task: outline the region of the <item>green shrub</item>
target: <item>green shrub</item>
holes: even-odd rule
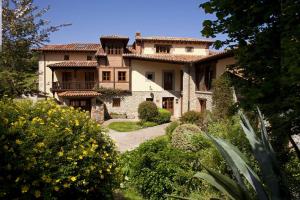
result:
[[[141,103],[140,102],[138,109],[139,118],[143,121],[153,121],[154,123],[155,117],[157,117],[159,113],[158,114],[158,109],[155,103],[154,103],[150,101],[145,101]]]
[[[171,112],[165,109],[159,108],[158,110],[158,114],[154,119],[155,122],[159,124],[161,124],[169,122],[171,117]]]
[[[136,149],[130,152],[128,152],[122,155],[122,162],[124,166],[123,170],[129,181],[125,184],[129,187],[133,186],[145,199],[159,200],[166,199],[165,194],[188,195],[193,188],[193,184],[191,182],[193,171],[200,169],[200,165],[197,161],[197,154],[184,152],[173,148],[169,145],[169,140],[165,137],[161,137],[156,139],[148,141],[142,144]]]
[[[200,127],[203,131],[206,131],[209,123],[212,122],[212,117],[210,112],[209,111],[199,112],[193,111],[189,111],[185,113],[184,113],[180,119],[180,121],[184,124],[195,124]]]
[[[214,88],[212,96],[213,104],[213,115],[215,119],[223,119],[229,117],[233,115],[235,111],[233,97],[233,92],[231,86],[232,85],[230,79],[229,75],[225,72],[223,75],[218,78],[214,80],[213,85]]]
[[[177,127],[181,124],[177,121],[175,121],[171,122],[165,129],[165,132],[169,139],[173,138],[172,137],[172,134],[173,132],[176,128]]]
[[[69,199],[88,198],[111,199],[112,190],[119,185],[120,177],[118,163],[118,156],[113,142],[105,133],[104,129],[89,117],[87,113],[70,107],[64,107],[57,105],[53,100],[43,101],[39,101],[34,104],[30,101],[14,101],[5,99],[0,102],[0,199],[31,199],[40,197],[44,199]]]
[[[172,136],[171,143],[174,148],[180,149],[186,151],[196,151],[197,149],[195,145],[193,143],[193,137],[194,137],[198,134],[202,134],[200,128],[195,125],[191,124],[183,124],[179,126],[173,131]]]

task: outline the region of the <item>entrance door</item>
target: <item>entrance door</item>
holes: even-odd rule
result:
[[[162,77],[164,77],[163,81],[164,85],[162,86],[164,86],[164,90],[173,90],[173,72],[164,72],[164,76]]]
[[[89,111],[90,113],[91,109],[91,100],[89,99],[70,99],[70,106],[74,107],[75,108],[79,108],[79,106],[82,110]]]
[[[172,97],[163,97],[162,100],[162,108],[163,108],[171,112],[173,116],[174,112],[174,98]]]

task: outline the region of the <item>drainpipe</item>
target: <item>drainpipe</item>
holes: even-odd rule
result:
[[[191,76],[190,72],[191,72],[190,68],[192,65],[192,64],[191,62],[188,66],[188,76],[189,74],[188,81],[188,111],[190,111],[190,80]]]
[[[45,59],[46,61],[45,57],[46,57],[44,52],[43,51],[43,56],[44,70],[44,94],[46,94],[46,64],[45,61],[46,63]]]

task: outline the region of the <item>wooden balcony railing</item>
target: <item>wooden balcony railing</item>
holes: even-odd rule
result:
[[[98,85],[98,82],[94,81],[87,81],[75,82],[71,82],[67,81],[69,82],[52,82],[52,90],[56,91],[59,90],[91,90],[95,89]]]

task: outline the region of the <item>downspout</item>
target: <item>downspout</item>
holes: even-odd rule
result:
[[[192,64],[191,62],[188,66],[188,76],[189,74],[188,81],[188,111],[190,111],[190,79],[191,77],[190,70],[191,72],[190,67]]]
[[[46,60],[45,62],[46,58],[45,52],[43,52],[43,56],[44,70],[44,94],[46,94],[46,62],[45,64]]]

